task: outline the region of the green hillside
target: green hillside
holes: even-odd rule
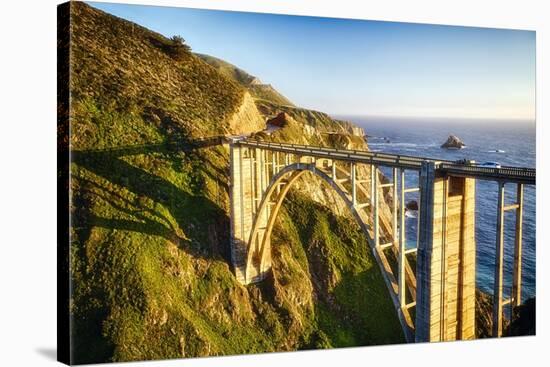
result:
[[[280,93],[269,84],[253,84],[248,86],[249,90],[256,99],[275,103],[276,104],[284,106],[295,106],[292,102]]]
[[[196,53],[195,55],[197,56],[218,70],[222,74],[231,79],[233,79],[243,86],[249,86],[256,78],[245,71],[237,67],[236,66],[218,58],[209,55]]]
[[[78,2],[71,2],[72,29],[71,70],[71,214],[71,275],[73,287],[70,308],[73,319],[74,362],[79,363],[189,357],[403,342],[399,324],[380,274],[357,225],[348,218],[340,216],[298,191],[286,202],[274,233],[274,276],[260,284],[244,287],[237,283],[229,265],[228,151],[222,146],[192,150],[186,142],[191,138],[233,132],[232,119],[242,103],[246,88],[190,52],[185,45]],[[306,120],[318,127],[308,139],[336,145],[320,131],[341,129],[346,124],[317,119],[304,111],[290,127],[280,130],[278,139],[294,139]],[[257,101],[258,108],[263,117],[288,108],[269,102]]]
[[[294,106],[294,104],[270,85],[261,83],[258,78],[249,74],[245,71],[225,61],[209,55],[199,54],[195,54],[217,69],[221,73],[227,77],[236,81],[249,90],[254,97],[259,100],[262,100],[284,106]]]

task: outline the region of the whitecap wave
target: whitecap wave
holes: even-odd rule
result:
[[[388,146],[405,147],[417,147],[420,145],[413,143],[399,143],[387,142],[383,142],[381,143],[371,143],[368,145],[381,145]]]

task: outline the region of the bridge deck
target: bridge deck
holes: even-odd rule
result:
[[[306,145],[270,142],[251,140],[238,140],[233,142],[242,146],[252,147],[292,154],[359,163],[401,168],[412,170],[420,170],[423,162],[435,162],[437,171],[441,174],[448,174],[453,176],[468,177],[486,180],[512,182],[535,185],[536,181],[536,169],[519,167],[503,166],[499,168],[485,167],[473,164],[463,164],[447,160],[439,160],[422,157],[355,150],[348,150]]]

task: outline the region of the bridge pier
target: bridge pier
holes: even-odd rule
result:
[[[265,228],[267,224],[268,212],[264,211],[256,218],[257,210],[268,181],[265,159],[263,151],[240,146],[235,144],[230,144],[230,167],[231,171],[230,198],[230,208],[231,222],[230,226],[231,246],[231,258],[236,278],[240,283],[245,284],[261,280],[269,269],[268,265],[265,269],[248,266],[247,261],[249,251],[253,252],[253,262],[258,266],[261,262],[260,258],[263,235],[258,236],[257,240],[249,246],[249,239],[254,220],[259,221],[260,228]],[[270,258],[263,263],[270,265]]]
[[[426,161],[422,164],[420,178],[421,199],[420,204],[420,229],[417,260],[417,283],[416,326],[415,338],[417,342],[460,340],[475,338],[475,254],[476,250],[475,233],[475,179],[440,175],[435,162]]]

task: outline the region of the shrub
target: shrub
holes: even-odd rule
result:
[[[151,44],[161,50],[176,61],[180,61],[191,55],[191,47],[185,43],[185,41],[183,37],[176,35],[168,39],[162,36],[157,34],[149,38]]]
[[[169,55],[176,60],[180,60],[184,57],[190,54],[191,48],[189,45],[185,44],[185,39],[177,34],[170,39],[171,43],[167,48]]]

